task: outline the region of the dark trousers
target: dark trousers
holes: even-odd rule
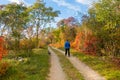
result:
[[[70,49],[68,48],[66,49],[65,50],[65,56],[67,56],[67,53],[70,58]]]

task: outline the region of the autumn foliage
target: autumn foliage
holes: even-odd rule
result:
[[[96,48],[97,44],[96,46],[97,42],[97,38],[94,36],[92,31],[88,29],[83,29],[85,30],[80,31],[77,35],[74,42],[72,43],[72,47],[73,47],[78,50],[85,53],[89,54],[94,55],[96,54],[97,46]]]
[[[5,41],[3,36],[0,36],[0,61],[2,59],[3,55],[4,55],[8,52],[7,51],[4,46],[5,45]]]
[[[0,76],[1,76],[5,75],[7,71],[9,68],[9,64],[5,62],[3,63],[1,63],[0,66]]]
[[[62,40],[61,41],[54,44],[50,44],[49,46],[53,46],[59,48],[64,47],[64,42],[66,41]]]

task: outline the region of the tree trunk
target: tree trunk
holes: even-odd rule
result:
[[[38,38],[39,34],[38,36],[39,30],[39,24],[38,22],[37,28],[36,32],[37,30],[36,37],[36,48],[39,48],[39,36]]]

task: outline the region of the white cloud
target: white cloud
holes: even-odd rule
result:
[[[10,0],[8,1],[13,2],[19,4],[22,2],[19,0]]]
[[[10,2],[19,4],[23,3],[28,6],[31,4],[29,4],[24,0],[9,0]]]
[[[81,11],[79,7],[80,6],[76,6],[69,3],[65,2],[65,0],[51,0],[56,3],[60,6],[64,6],[72,10],[77,11]]]
[[[97,0],[76,0],[76,2],[86,5],[91,6],[93,2],[99,1]]]
[[[61,17],[56,17],[55,20],[57,22],[65,18]]]

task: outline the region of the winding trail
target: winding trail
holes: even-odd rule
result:
[[[76,69],[83,75],[85,80],[107,80],[105,78],[100,75],[95,71],[82,62],[75,57],[71,56],[72,57],[67,57]],[[64,54],[64,51],[60,50],[61,49],[53,48],[55,49]],[[61,80],[63,80],[62,78]],[[54,79],[53,78],[53,80],[54,80]]]
[[[48,80],[67,80],[66,77],[65,73],[64,73],[60,64],[59,59],[55,53],[48,47],[49,52],[50,50],[51,56],[51,65],[50,72]]]

